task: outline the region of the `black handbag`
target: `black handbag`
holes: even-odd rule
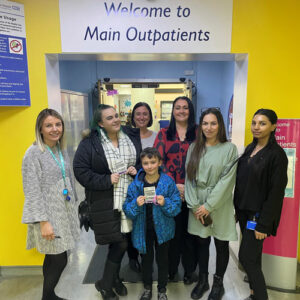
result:
[[[90,208],[88,203],[87,200],[85,200],[81,202],[78,207],[78,215],[80,224],[80,228],[81,230],[83,226],[85,229],[87,233],[90,227],[93,231],[93,227],[92,222],[90,216]]]

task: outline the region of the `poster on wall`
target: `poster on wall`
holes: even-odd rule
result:
[[[264,243],[263,253],[289,258],[294,258],[297,265],[298,230],[299,226],[299,209],[300,187],[300,162],[299,158],[300,144],[300,119],[279,119],[277,123],[276,138],[279,145],[283,148],[287,155],[288,161],[288,181],[285,192],[285,197],[283,203],[281,218],[276,237],[271,236],[266,239]]]
[[[0,0],[0,106],[30,106],[30,98],[28,73],[25,26],[24,5],[14,2],[4,0]]]
[[[61,34],[62,52],[75,53],[81,52],[90,53],[216,53],[230,53],[231,47],[232,14],[233,0],[175,0],[169,1],[161,0],[151,1],[143,0],[135,1],[125,0],[121,1],[77,0],[59,0]]]
[[[125,124],[127,121],[129,113],[131,113],[131,106],[132,104],[131,99],[131,95],[127,95],[121,94],[123,95],[119,95],[118,100],[119,98],[119,109],[120,119],[123,124]]]

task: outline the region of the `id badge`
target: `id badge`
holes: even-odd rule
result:
[[[144,189],[145,203],[152,203],[156,204],[156,195],[155,186],[151,186],[153,187],[145,187]]]
[[[247,221],[246,229],[251,230],[255,230],[257,223],[258,222],[252,221]]]
[[[121,159],[117,159],[116,161],[115,159],[114,166],[114,167],[116,171],[118,174],[122,174],[126,173],[127,169],[125,164],[123,160]]]

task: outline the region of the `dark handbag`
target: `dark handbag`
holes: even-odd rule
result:
[[[87,233],[90,227],[93,230],[92,222],[90,218],[90,209],[87,200],[85,200],[81,202],[78,207],[78,215],[80,224],[80,228],[81,230],[83,226],[85,229]]]
[[[206,227],[212,224],[213,222],[213,221],[210,215],[206,215],[208,216],[203,216],[204,223],[202,224]]]

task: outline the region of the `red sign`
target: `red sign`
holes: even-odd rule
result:
[[[300,187],[300,161],[298,157],[300,149],[300,119],[280,119],[277,124],[276,137],[277,142],[285,151],[289,160],[288,171],[288,183],[286,188],[281,217],[280,224],[278,228],[276,237],[268,237],[264,242],[263,253],[279,256],[293,258],[297,258],[298,235],[299,221],[299,209]]]

